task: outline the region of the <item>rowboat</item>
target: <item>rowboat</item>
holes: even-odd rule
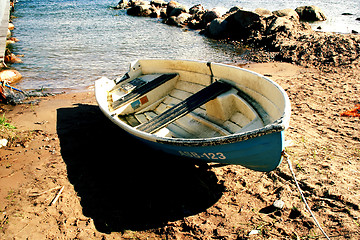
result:
[[[258,171],[272,171],[281,163],[284,146],[284,130],[289,126],[290,112],[290,101],[285,91],[276,83],[270,79],[251,71],[233,66],[209,62],[180,60],[146,59],[131,63],[129,70],[125,75],[114,80],[103,77],[95,82],[95,94],[97,102],[101,110],[111,121],[130,134],[154,148],[179,156],[201,159],[210,162],[241,165],[250,169]]]

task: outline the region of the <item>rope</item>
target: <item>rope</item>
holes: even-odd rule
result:
[[[322,228],[311,210],[304,196],[297,180],[294,172],[292,166],[291,162],[288,155],[284,150],[282,154],[285,159],[286,159],[289,166],[289,168],[291,172],[296,185],[298,190],[305,205],[307,209],[310,213],[314,221],[318,228],[319,228],[326,239],[331,240]]]

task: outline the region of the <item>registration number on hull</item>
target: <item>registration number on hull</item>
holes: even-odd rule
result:
[[[226,157],[223,153],[219,152],[213,153],[210,152],[204,153],[191,152],[185,151],[179,151],[179,154],[183,156],[189,157],[202,159],[215,160],[221,160],[226,159]]]

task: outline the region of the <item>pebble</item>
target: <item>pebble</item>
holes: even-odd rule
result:
[[[259,234],[260,232],[260,230],[251,230],[249,234],[248,233],[249,237],[251,235]]]
[[[8,140],[6,139],[1,139],[0,142],[0,148],[3,147],[7,146]]]
[[[285,203],[281,200],[276,200],[273,204],[274,207],[278,209],[282,209],[283,208]]]

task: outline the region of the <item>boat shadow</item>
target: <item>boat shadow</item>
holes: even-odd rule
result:
[[[80,197],[84,215],[92,218],[98,231],[107,233],[127,230],[144,230],[162,227],[169,221],[175,221],[204,211],[218,201],[224,191],[224,187],[213,172],[193,161],[185,158],[176,157],[151,149],[116,126],[102,114],[97,106],[81,104],[68,108],[61,108],[57,110],[57,132],[60,140],[61,154],[67,166],[68,177]]]

